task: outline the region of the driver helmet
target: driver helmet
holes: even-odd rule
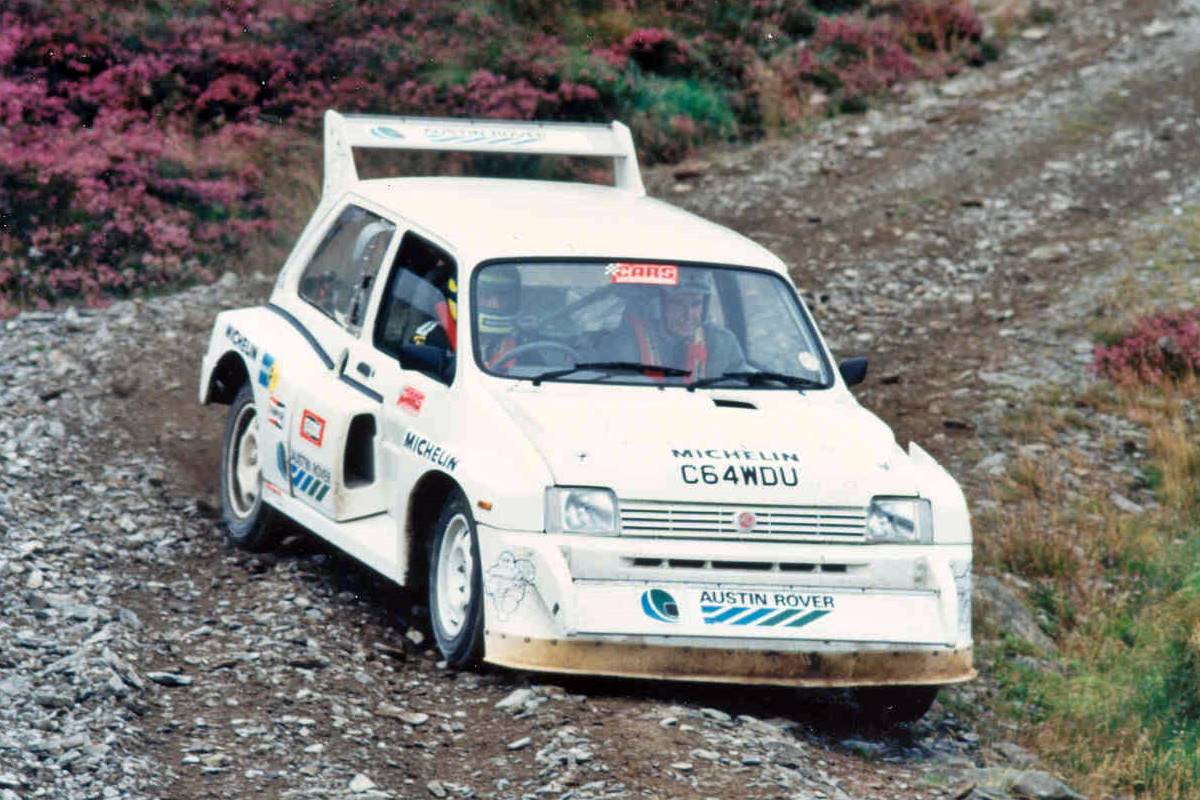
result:
[[[695,302],[698,298],[702,304],[701,321],[707,316],[709,302],[714,292],[714,284],[710,270],[695,268],[681,268],[679,272],[679,279],[677,285],[661,287],[662,317],[664,321],[668,320],[668,305],[674,302]]]
[[[516,317],[520,308],[521,282],[519,271],[513,265],[498,265],[482,270],[476,282],[475,305],[477,309],[478,328],[480,333],[501,335],[512,333]]]

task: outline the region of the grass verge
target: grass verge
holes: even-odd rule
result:
[[[1200,797],[1200,401],[1200,384],[1193,368],[1180,379],[1149,385],[1131,379],[1117,385],[1101,379],[1078,391],[1047,391],[1011,418],[1005,431],[1023,452],[993,488],[1000,511],[980,516],[978,555],[982,568],[1010,573],[1025,585],[1041,626],[1058,641],[1058,653],[1047,658],[1006,639],[987,648],[993,674],[1001,688],[1000,713],[1019,723],[1023,738],[1090,795],[1132,794],[1144,798]],[[1198,305],[1195,276],[1200,273],[1200,210],[1187,208],[1154,227],[1130,258],[1138,266],[1117,282],[1092,329],[1099,342],[1117,341],[1137,316]],[[1114,498],[1114,493],[1137,497],[1140,510]]]

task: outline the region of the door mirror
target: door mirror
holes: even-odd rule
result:
[[[440,381],[444,381],[453,363],[453,358],[447,351],[435,346],[425,345],[405,345],[398,348],[398,357],[401,368],[407,370],[412,370],[426,374]]]
[[[866,376],[868,368],[868,359],[865,357],[856,357],[844,360],[840,362],[838,367],[841,375],[847,386],[854,386],[863,382]]]

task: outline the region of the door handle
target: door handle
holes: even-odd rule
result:
[[[364,377],[369,378],[373,376],[373,368],[365,362],[359,362],[356,366],[356,371]]]

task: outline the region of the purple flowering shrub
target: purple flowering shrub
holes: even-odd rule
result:
[[[1097,345],[1094,351],[1093,369],[1117,383],[1141,383],[1157,385],[1167,381],[1175,381],[1200,373],[1200,309],[1188,309],[1150,315],[1137,320],[1129,332],[1110,345]]]
[[[981,27],[966,0],[901,0],[838,16],[824,4],[779,0],[694,5],[676,0],[596,0],[560,4],[531,0],[503,0],[466,6],[433,0],[369,0],[312,4],[295,0],[182,0],[168,6],[115,3],[90,7],[86,16],[65,0],[11,0],[0,12],[0,317],[67,298],[95,304],[145,288],[208,279],[244,254],[248,242],[272,230],[272,199],[257,164],[290,135],[315,135],[325,108],[362,112],[590,121],[628,119],[648,160],[676,160],[714,138],[753,138],[815,111],[808,99],[818,89],[842,103],[876,94],[910,78],[943,76],[978,58]]]

